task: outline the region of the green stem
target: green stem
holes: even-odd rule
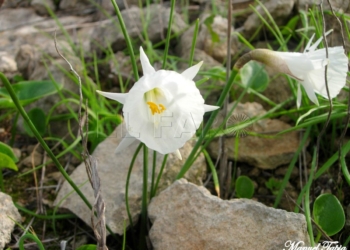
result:
[[[274,207],[276,208],[281,200],[284,193],[289,180],[292,172],[299,157],[299,154],[306,144],[307,140],[308,140],[311,129],[311,126],[309,126],[306,130],[306,131],[299,145],[299,146],[292,159],[287,170],[287,172],[284,177],[280,188],[274,203]]]
[[[163,63],[162,68],[164,69],[166,64],[168,53],[170,41],[171,33],[171,28],[173,20],[173,16],[175,7],[175,0],[172,0],[171,3],[170,15],[168,25],[167,35],[166,40],[164,54]]]
[[[10,83],[3,73],[0,72],[0,78],[3,83],[4,84],[14,103],[23,118],[27,123],[29,127],[43,148],[52,160],[58,169],[66,180],[81,198],[84,202],[89,208],[91,211],[92,207],[91,205],[84,195],[72,180],[62,166],[46,143],[41,136],[31,121],[23,107],[21,105]]]
[[[120,26],[125,39],[128,50],[130,54],[130,57],[134,75],[136,82],[139,78],[138,71],[134,53],[132,45],[131,40],[128,34],[124,21],[118,6],[115,1],[116,0],[111,0],[111,2],[115,10],[117,17],[119,21]]]
[[[214,185],[214,187],[218,195],[219,198],[220,196],[220,186],[219,184],[217,172],[215,166],[210,157],[208,152],[205,150],[202,151],[207,161],[211,171],[213,179]]]
[[[150,191],[150,198],[151,200],[152,196],[154,188],[155,175],[156,167],[156,163],[157,153],[155,150],[153,153],[153,159],[152,174],[151,184]]]
[[[315,168],[316,168],[316,154],[317,150],[316,149],[314,150],[313,159],[311,165],[311,169],[309,179],[306,185],[305,200],[305,208],[304,208],[306,220],[307,222],[307,227],[310,239],[311,246],[313,246],[315,245],[313,233],[311,218],[310,205],[310,188],[313,181]]]
[[[215,118],[218,114],[220,110],[219,109],[217,110],[212,112],[212,113],[201,134],[198,139],[190,154],[176,178],[177,179],[178,179],[182,178],[189,169],[195,159],[195,156],[198,150],[201,146],[205,138],[205,136],[208,132]],[[225,99],[225,98],[229,91],[238,72],[236,69],[232,69],[230,78],[224,88],[216,105],[221,107]]]
[[[193,63],[194,54],[196,42],[198,34],[199,26],[199,19],[197,19],[195,24],[195,28],[194,30],[192,43],[190,55],[189,66],[191,67]]]
[[[140,239],[140,245],[139,249],[146,249],[146,242],[147,212],[147,192],[148,172],[148,147],[145,145],[143,145],[143,184],[142,197],[141,214],[141,218]]]
[[[0,169],[0,188],[2,192],[6,192],[5,191],[3,180],[3,175],[1,167]]]
[[[65,219],[76,218],[77,216],[73,214],[69,214],[51,215],[46,215],[38,214],[27,209],[23,207],[16,203],[14,203],[15,207],[19,210],[25,213],[40,219],[48,220],[55,219]]]
[[[126,181],[125,194],[125,198],[126,208],[130,225],[132,227],[133,227],[133,223],[132,218],[130,211],[128,200],[128,195],[129,185],[131,174],[134,164],[135,161],[137,156],[140,151],[142,146],[143,146],[143,143],[140,143],[136,150],[134,154],[131,162],[129,168]]]
[[[19,249],[23,250],[25,249],[24,246],[24,240],[26,239],[30,239],[34,241],[37,245],[40,250],[45,250],[45,249],[42,243],[35,235],[30,234],[26,234],[22,236],[19,240]]]
[[[156,183],[153,189],[152,190],[151,198],[153,198],[155,195],[157,191],[159,183],[161,177],[167,161],[168,154],[165,154],[163,160],[162,165],[159,172]]]

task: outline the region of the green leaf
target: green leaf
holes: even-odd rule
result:
[[[5,154],[0,152],[0,169],[4,168],[8,168],[14,170],[14,171],[18,171],[18,168],[15,163],[12,159],[12,158]]]
[[[341,204],[337,198],[337,197],[331,194],[323,194],[318,196],[314,203],[313,208],[313,216],[316,223],[326,232],[329,237],[337,233],[344,227],[345,221],[345,216],[344,211]]]
[[[211,37],[213,43],[218,43],[220,42],[220,38],[217,33],[213,30],[212,25],[214,21],[215,15],[212,15],[208,17],[204,20],[204,23],[208,29],[209,33],[210,33]]]
[[[235,188],[237,197],[242,198],[247,198],[249,199],[253,197],[254,191],[254,186],[253,182],[249,177],[245,176],[242,176],[238,177],[235,184]]]
[[[18,162],[18,160],[16,156],[14,154],[12,148],[5,144],[1,142],[0,143],[0,153],[2,153],[8,156],[12,159],[14,163]]]
[[[13,89],[22,105],[26,105],[42,97],[56,93],[58,90],[62,88],[62,85],[58,85],[51,81],[23,81],[12,85]],[[15,106],[10,96],[5,87],[1,87],[0,90],[0,107],[4,109],[5,108],[14,108]]]
[[[89,151],[92,152],[93,152],[98,145],[104,140],[108,137],[104,134],[100,132],[96,131],[90,131],[90,133],[88,135],[88,140],[90,144]]]
[[[33,124],[36,128],[40,135],[44,135],[46,130],[46,118],[45,114],[42,109],[38,108],[32,108],[28,113],[28,115],[31,120]],[[34,137],[34,135],[29,127],[27,123],[24,123],[24,128],[26,132],[30,137]]]
[[[282,28],[281,32],[284,36],[285,35],[293,34],[297,28],[298,23],[299,23],[300,18],[297,14],[297,16],[295,16],[288,21],[287,25]]]
[[[97,249],[97,245],[89,244],[87,245],[83,245],[77,248],[76,250],[96,250]]]
[[[256,91],[260,92],[264,91],[267,87],[269,82],[269,77],[264,67],[260,64],[254,61],[250,61],[249,63],[245,64],[242,68],[240,72],[240,76],[242,83],[245,87],[248,87],[253,89]]]
[[[266,182],[265,181],[265,186],[275,195],[277,195],[280,188],[281,188],[282,182],[281,180],[276,179],[272,177]]]

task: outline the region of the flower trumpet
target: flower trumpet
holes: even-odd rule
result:
[[[162,70],[156,71],[150,63],[141,46],[140,48],[140,59],[143,71],[143,75],[134,85],[128,93],[113,93],[97,91],[100,94],[106,97],[117,101],[123,104],[123,115],[126,123],[127,135],[118,146],[116,151],[119,152],[136,140],[143,142],[149,148],[163,154],[174,153],[181,159],[181,155],[179,150],[194,134],[203,120],[204,113],[220,108],[216,106],[205,105],[204,100],[194,82],[193,79],[199,71],[202,62],[189,68],[180,74],[174,71]]]
[[[316,49],[322,40],[322,37],[317,40],[315,44],[311,45],[314,35],[313,35],[309,41],[303,53],[291,52],[278,52],[265,49],[256,49],[244,55],[236,62],[235,66],[238,70],[246,63],[253,60],[263,63],[272,68],[277,72],[284,73],[294,78],[299,81],[297,96],[297,106],[299,109],[301,102],[301,93],[300,84],[303,86],[310,100],[317,105],[319,105],[316,93],[328,99],[330,97],[331,99],[337,96],[342,88],[345,87],[348,68],[348,57],[345,55],[343,46],[331,47],[328,48],[328,59],[326,56],[326,48]],[[325,80],[325,67],[327,64],[327,81],[329,92],[329,97],[328,97]],[[329,31],[325,34],[327,35],[332,31]]]

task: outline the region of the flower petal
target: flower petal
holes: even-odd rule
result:
[[[315,32],[309,40],[304,50],[304,53],[309,52],[311,44],[315,35]]]
[[[308,44],[305,50],[307,49],[309,50],[305,52],[312,52],[316,50],[316,49],[323,39],[323,36],[321,36],[311,47],[310,45],[310,41],[312,38],[313,40],[314,34],[310,40],[309,40]],[[333,29],[330,30],[325,33],[325,37],[333,31]]]
[[[124,104],[126,99],[128,95],[128,93],[118,93],[104,92],[97,90],[96,91],[97,93],[106,97],[110,99],[115,100],[123,104]]]
[[[143,75],[148,75],[152,74],[156,72],[152,65],[150,63],[148,58],[144,52],[143,48],[141,46],[140,49],[140,59],[143,71]]]
[[[193,80],[194,78],[197,74],[200,68],[203,63],[203,61],[202,61],[197,64],[187,69],[183,72],[180,74],[189,80]]]
[[[312,78],[311,80],[309,74],[306,79],[302,82],[301,83],[303,86],[310,100],[317,105],[319,105],[318,99],[314,91],[313,82]]]
[[[180,152],[178,148],[174,153],[180,161],[181,159],[182,161],[182,157]]]
[[[204,111],[207,112],[213,111],[218,109],[221,107],[217,106],[209,105],[204,104]]]
[[[302,96],[300,84],[298,84],[297,95],[297,108],[299,109],[301,105],[301,100]]]
[[[117,147],[115,151],[115,153],[119,153],[123,151],[124,149],[128,147],[134,142],[137,140],[135,137],[131,137],[128,133],[122,140]]]
[[[325,81],[325,65],[328,65],[327,70],[327,80],[330,98],[333,98],[337,96],[342,88],[345,87],[348,68],[348,59],[344,52],[342,45],[337,47],[332,47],[328,48],[328,52],[329,56],[326,60],[325,49],[321,49],[314,52],[308,53],[309,57],[313,62],[315,70],[313,70],[308,73],[308,77],[312,82],[314,91],[319,94],[328,100],[328,96]]]

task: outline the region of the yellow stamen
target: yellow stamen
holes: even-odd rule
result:
[[[152,113],[153,116],[156,113],[160,114],[163,113],[166,109],[164,105],[162,104],[157,105],[156,103],[152,102],[147,102]]]

